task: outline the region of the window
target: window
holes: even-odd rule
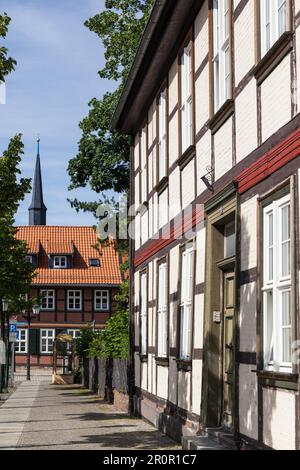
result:
[[[33,263],[33,259],[32,255],[27,255],[25,258],[25,259],[27,262],[32,264]]]
[[[236,252],[236,239],[235,222],[228,223],[230,224],[225,225],[224,234],[224,256],[225,258],[229,258],[235,256]]]
[[[67,257],[65,256],[54,256],[54,268],[60,268],[62,269],[67,267]]]
[[[41,330],[40,343],[40,349],[42,354],[49,354],[53,352],[53,343],[55,335],[55,330],[51,329],[43,329]]]
[[[181,153],[183,154],[193,143],[193,109],[192,86],[192,43],[190,42],[184,49],[180,59],[180,109],[181,131]]]
[[[26,329],[18,329],[17,334],[17,340],[15,343],[15,353],[27,353],[27,346],[28,330]]]
[[[78,338],[80,336],[81,332],[81,330],[77,329],[68,329],[67,331],[68,335],[72,336],[72,337],[74,340]]]
[[[263,212],[263,289],[264,341],[264,363],[266,369],[278,371],[290,371],[292,366],[292,321],[291,298],[291,229],[290,196],[288,195],[265,207]]]
[[[147,274],[143,273],[141,276],[141,288],[140,293],[141,291],[140,306],[140,343],[141,341],[140,348],[140,353],[143,357],[147,355],[147,325],[148,317],[147,312],[148,314],[147,301],[148,298],[147,293]]]
[[[90,259],[89,262],[90,267],[99,267],[100,265],[100,260],[98,259]]]
[[[68,292],[68,310],[81,310],[82,306],[82,292],[79,290],[71,290],[69,291]]]
[[[41,303],[41,309],[44,310],[53,310],[55,307],[55,291],[53,290],[45,290],[41,291],[42,302]]]
[[[140,138],[141,166],[141,204],[142,204],[147,201],[147,130],[146,126],[142,129]]]
[[[230,0],[213,0],[213,13],[212,17],[213,25],[213,66],[214,88],[214,109],[215,113],[232,95],[231,88],[231,68],[230,45]]]
[[[159,181],[166,176],[167,172],[167,93],[166,89],[159,94],[158,103],[158,111],[157,109],[158,115],[158,179]]]
[[[180,345],[179,358],[182,360],[192,360],[192,303],[193,281],[193,248],[190,244],[182,251],[181,258],[181,275],[180,284],[181,288],[180,311]]]
[[[95,293],[95,310],[108,311],[109,309],[109,291],[107,290],[96,290]]]
[[[167,291],[167,266],[166,261],[158,265],[158,286],[157,293],[158,291],[157,308],[157,354],[159,358],[166,358],[168,355],[167,349],[168,341],[168,311],[167,304],[168,306]]]
[[[287,29],[287,0],[261,0],[260,4],[261,24],[261,52],[262,56],[265,55],[277,40]]]

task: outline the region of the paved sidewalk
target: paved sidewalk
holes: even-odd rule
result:
[[[92,393],[76,386],[55,386],[43,383],[31,383],[23,382],[14,393],[0,408],[0,449],[41,450],[119,450],[130,449],[134,450],[145,449],[149,450],[164,449],[181,449],[173,441],[142,420],[130,418],[126,414],[115,411],[114,407],[103,402]]]

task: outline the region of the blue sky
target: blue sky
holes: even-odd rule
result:
[[[22,165],[23,176],[33,177],[36,152],[36,137],[40,133],[41,143],[41,157],[44,192],[44,199],[47,209],[47,225],[88,225],[96,222],[90,214],[76,213],[67,202],[68,197],[76,197],[83,200],[96,200],[96,195],[88,189],[71,192],[67,190],[69,179],[67,172],[68,160],[75,155],[80,137],[79,121],[87,114],[89,100],[94,97],[101,97],[106,90],[112,89],[115,85],[99,78],[97,72],[103,65],[104,58],[102,45],[98,37],[84,26],[82,22],[104,9],[104,0],[0,0],[0,11],[8,13],[12,20],[5,45],[9,48],[9,54],[19,62],[16,71],[7,78],[6,87],[6,105],[0,105],[0,154],[6,148],[9,140],[15,133],[22,132],[25,146],[25,153]],[[16,217],[16,224],[25,226],[28,222],[28,207],[32,196],[28,196],[21,205]]]

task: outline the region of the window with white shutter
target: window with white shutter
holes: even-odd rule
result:
[[[141,341],[140,348],[140,353],[143,357],[147,355],[147,332],[148,330],[147,325],[148,319],[148,315],[147,298],[148,300],[147,291],[147,274],[143,273],[140,278],[141,282],[140,299],[140,343]]]
[[[287,29],[288,8],[288,4],[286,0],[261,0],[260,3],[261,29],[261,55],[264,56],[279,38]]]
[[[157,293],[158,291],[157,308],[157,356],[160,358],[167,358],[168,356],[168,295],[167,289],[168,285],[167,280],[167,262],[159,263],[158,270],[158,274],[157,278],[158,282],[158,286]]]
[[[181,56],[180,63],[180,106],[181,128],[181,149],[182,155],[193,143],[193,98],[192,89],[193,83],[192,78],[192,45],[190,42],[184,49]]]
[[[193,284],[193,259],[194,253],[192,245],[188,245],[182,252],[181,257],[181,274],[180,285],[181,289],[180,310],[180,345],[179,358],[182,360],[192,360],[192,306]]]
[[[264,365],[267,370],[290,372],[292,367],[292,333],[291,282],[291,223],[290,194],[284,197],[274,201],[263,209],[263,286],[262,290],[263,296],[264,336]]]
[[[212,17],[213,25],[213,65],[214,87],[214,111],[216,112],[226,101],[232,97],[231,85],[232,81],[230,47],[230,0],[213,0],[213,13]]]
[[[165,88],[160,94],[158,100],[158,105],[157,109],[158,115],[158,157],[157,155],[158,161],[158,180],[161,181],[167,174],[167,91]]]

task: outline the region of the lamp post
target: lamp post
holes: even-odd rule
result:
[[[39,315],[40,311],[40,306],[38,305],[33,305],[32,310],[28,309],[23,312],[23,316],[27,321],[28,326],[27,331],[27,354],[26,359],[27,377],[27,381],[31,381],[30,368],[30,349],[29,344],[30,334],[30,330],[32,318]]]

